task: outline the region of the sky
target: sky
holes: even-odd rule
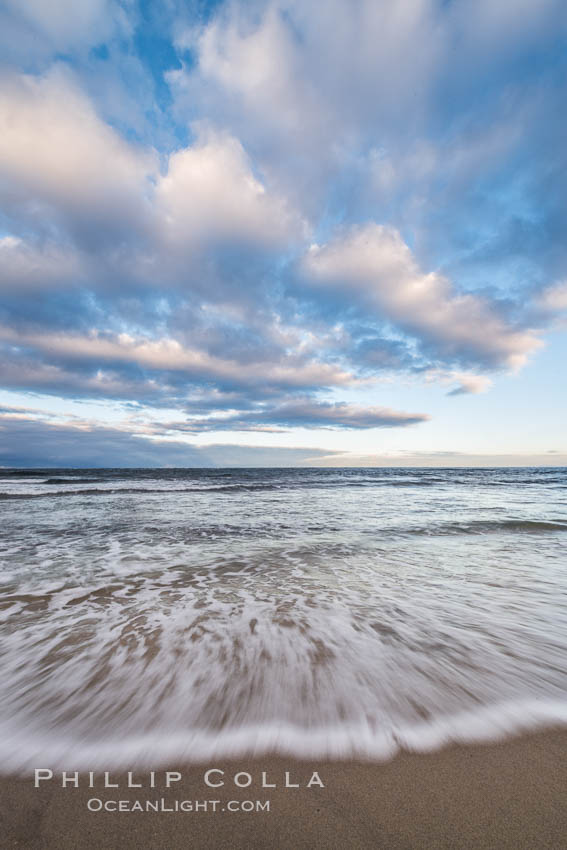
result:
[[[360,466],[567,465],[567,117],[567,7],[562,0],[223,0],[1,0],[0,5],[0,466]]]

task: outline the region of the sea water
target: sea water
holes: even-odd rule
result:
[[[3,660],[0,702],[0,764],[5,771],[35,766],[74,769],[143,767],[222,756],[279,752],[301,757],[389,758],[400,748],[427,750],[451,741],[488,740],[522,730],[567,722],[567,469],[397,469],[95,470],[0,470],[0,650]]]

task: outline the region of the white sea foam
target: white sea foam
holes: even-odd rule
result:
[[[431,486],[427,500],[416,490],[349,488],[287,486],[230,496],[208,490],[173,492],[167,497],[113,495],[103,499],[10,502],[1,531],[6,570],[0,622],[0,648],[4,656],[3,689],[0,699],[0,760],[5,771],[40,765],[76,769],[146,766],[272,751],[307,757],[388,759],[400,749],[429,750],[453,741],[482,741],[539,727],[567,723],[567,609],[563,491],[552,491],[548,482],[532,486],[527,506],[517,485],[450,487],[446,475],[439,487]],[[491,533],[466,533],[475,522]]]
[[[286,724],[250,726],[224,730],[212,734],[199,729],[186,731],[110,737],[95,742],[33,733],[9,723],[0,725],[0,771],[7,773],[26,773],[39,766],[63,770],[97,770],[146,769],[247,756],[258,757],[268,754],[287,755],[297,759],[366,760],[386,762],[402,751],[425,753],[440,749],[450,744],[488,744],[520,734],[567,726],[567,702],[545,702],[527,700],[523,702],[497,704],[415,725],[375,729],[365,725],[343,725],[306,730]]]

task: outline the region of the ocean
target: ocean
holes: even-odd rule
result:
[[[303,757],[390,759],[400,748],[425,751],[452,741],[490,740],[519,731],[567,722],[567,470],[563,469],[193,469],[0,470],[1,623],[0,763],[4,772],[39,767],[82,769],[148,767],[221,757],[278,752]]]

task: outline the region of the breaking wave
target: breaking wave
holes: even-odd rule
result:
[[[0,648],[5,662],[0,700],[0,754],[4,771],[42,765],[68,769],[145,766],[271,751],[306,757],[389,759],[399,748],[428,750],[452,741],[483,740],[567,721],[567,609],[565,492],[556,469],[547,477],[539,470],[529,494],[508,471],[498,487],[486,488],[486,471],[452,486],[447,472],[424,494],[417,489],[331,486],[338,473],[308,471],[306,487],[290,487],[288,472],[261,471],[207,476],[108,475],[110,490],[81,488],[84,499],[5,500],[1,528]],[[13,491],[53,486],[23,476],[12,480]]]

